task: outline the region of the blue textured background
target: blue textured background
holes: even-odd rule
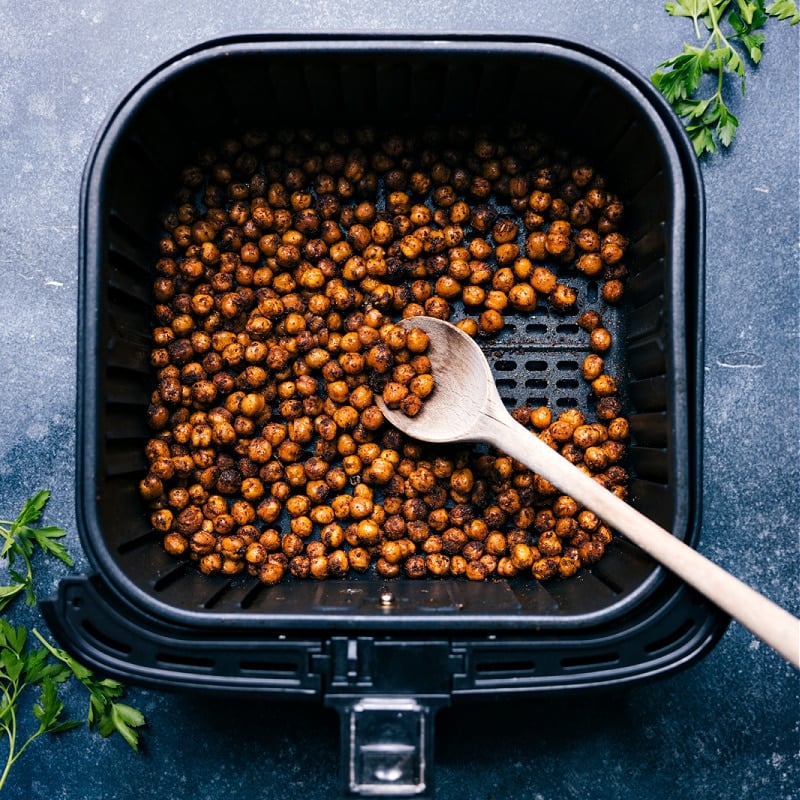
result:
[[[133,3],[0,0],[0,517],[10,517],[36,487],[54,491],[46,519],[70,530],[68,545],[84,569],[74,518],[74,425],[78,199],[81,174],[93,137],[124,91],[173,53],[208,38],[235,32],[505,32],[564,35],[599,46],[647,74],[693,34],[690,21],[669,19],[660,2],[429,0],[387,4],[373,0],[210,3],[205,0],[139,0]],[[702,552],[798,614],[798,532],[800,528],[799,227],[799,29],[770,23],[764,63],[749,76],[747,97],[730,96],[743,125],[732,149],[703,163],[707,200],[707,269]],[[656,800],[679,797],[790,800],[800,797],[800,678],[778,657],[735,623],[705,660],[678,676],[620,694],[460,707],[443,712],[437,721],[437,797]],[[16,767],[4,796],[18,800],[173,798],[329,798],[338,795],[338,721],[333,713],[313,705],[285,706],[136,690],[128,697],[148,715],[142,754],[134,755],[118,737],[103,741],[83,729],[36,743]],[[39,595],[54,591],[63,568],[39,562]],[[16,606],[13,620],[44,626],[36,611]],[[79,715],[83,696],[66,693],[67,708]]]

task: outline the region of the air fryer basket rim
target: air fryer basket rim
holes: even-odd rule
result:
[[[677,383],[689,391],[687,414],[676,414],[677,423],[688,427],[679,433],[690,450],[686,472],[673,476],[687,496],[682,521],[690,541],[695,544],[700,527],[699,470],[699,425],[702,402],[702,378],[700,350],[702,341],[703,193],[699,170],[684,131],[663,99],[643,77],[615,57],[584,44],[553,37],[492,36],[476,38],[468,35],[440,36],[304,36],[257,34],[218,38],[180,52],[144,77],[123,97],[100,128],[87,161],[81,188],[80,250],[80,303],[78,349],[78,418],[77,519],[82,544],[94,569],[111,585],[123,601],[148,614],[181,625],[207,627],[235,624],[247,627],[276,628],[285,627],[314,628],[320,626],[321,614],[266,617],[247,612],[219,614],[209,609],[188,610],[176,608],[143,591],[131,581],[104,546],[95,511],[97,489],[93,470],[98,447],[90,388],[102,343],[88,334],[94,323],[86,314],[101,307],[97,287],[91,280],[102,222],[99,217],[104,191],[104,175],[118,135],[157,87],[198,62],[238,52],[290,53],[300,55],[310,47],[325,53],[430,54],[432,45],[468,55],[539,56],[564,58],[601,74],[647,109],[651,124],[661,132],[661,145],[674,179],[680,176],[685,192],[675,192],[675,227],[670,244],[676,261],[696,268],[696,288],[686,287],[687,309],[696,324],[698,341],[685,341],[690,354],[685,364],[686,373],[675,375]],[[487,626],[526,630],[533,625],[590,628],[620,615],[620,607],[641,602],[664,582],[664,571],[657,567],[638,589],[619,602],[591,614],[542,619],[528,617],[499,619],[473,614],[433,617],[398,613],[376,614],[325,613],[324,622],[331,627],[390,629],[400,622],[413,628],[458,630]],[[683,281],[683,270],[674,270],[672,281]],[[672,287],[683,293],[684,286]]]

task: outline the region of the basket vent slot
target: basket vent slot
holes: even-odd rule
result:
[[[119,655],[126,657],[130,655],[133,651],[131,646],[112,637],[100,630],[87,619],[83,619],[80,624],[84,630],[94,641],[105,649]]]
[[[194,670],[212,671],[215,665],[214,660],[206,657],[192,656],[184,654],[158,653],[156,657],[157,664],[163,667]]]
[[[240,669],[242,673],[257,674],[261,675],[278,673],[284,675],[289,674],[293,675],[298,672],[298,668],[296,664],[289,662],[244,660],[240,662]]]
[[[564,670],[589,668],[604,666],[612,666],[620,663],[620,657],[617,652],[607,653],[589,654],[578,656],[572,656],[561,659],[561,665]]]
[[[678,627],[669,634],[654,641],[645,646],[645,650],[649,655],[653,655],[662,651],[673,650],[678,643],[692,632],[695,628],[695,622],[691,619],[687,619]]]
[[[534,661],[530,659],[514,659],[502,660],[495,657],[491,660],[480,660],[475,662],[475,672],[480,675],[486,675],[490,674],[494,676],[506,674],[511,674],[518,675],[522,673],[530,673],[534,672],[536,666]]]
[[[177,567],[161,577],[154,583],[153,587],[156,592],[162,592],[184,576],[190,565],[188,561],[180,563]]]

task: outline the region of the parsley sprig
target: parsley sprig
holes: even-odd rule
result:
[[[765,36],[761,31],[770,18],[795,24],[800,23],[800,11],[793,0],[777,0],[769,5],[763,0],[679,0],[666,3],[665,9],[673,17],[692,18],[697,44],[685,43],[681,53],[662,62],[651,77],[652,82],[682,119],[698,156],[716,151],[718,142],[724,147],[728,147],[736,134],[740,122],[725,102],[724,95],[727,77],[739,83],[743,95],[746,87],[746,66],[748,62],[757,65],[762,59]]]
[[[19,595],[25,594],[27,605],[34,605],[36,601],[33,585],[32,557],[37,548],[54,556],[72,568],[74,564],[65,547],[58,540],[65,536],[65,530],[53,526],[31,527],[31,523],[38,520],[51,494],[46,491],[41,491],[26,501],[16,519],[12,521],[0,520],[0,536],[4,540],[0,558],[6,558],[8,566],[8,574],[12,581],[9,585],[0,586],[0,613]],[[22,562],[22,571],[17,567]]]
[[[31,636],[24,626],[15,627],[6,618],[0,618],[0,743],[7,747],[5,762],[0,761],[0,792],[5,785],[13,766],[33,743],[43,735],[60,733],[84,724],[78,720],[64,719],[65,708],[57,693],[60,685],[75,679],[89,694],[86,718],[89,728],[106,737],[116,732],[134,749],[138,749],[138,729],[145,723],[144,716],[136,709],[118,700],[125,692],[123,684],[111,679],[99,679],[67,653],[53,645],[34,628]],[[3,545],[0,555],[5,559],[10,583],[0,587],[0,612],[4,612],[18,597],[25,596],[28,604],[36,603],[33,580],[33,560],[37,549],[55,557],[71,567],[74,563],[60,540],[66,534],[60,527],[32,527],[39,519],[50,496],[49,492],[41,491],[27,501],[14,521],[0,521],[0,535]],[[25,739],[20,733],[20,717],[25,703],[34,698],[31,710],[38,725]]]

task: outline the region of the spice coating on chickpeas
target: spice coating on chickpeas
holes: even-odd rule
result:
[[[516,124],[503,133],[456,127],[410,132],[362,129],[252,131],[205,149],[182,174],[173,209],[164,216],[154,277],[151,364],[156,376],[146,416],[152,434],[144,449],[149,466],[138,487],[154,530],[171,556],[195,561],[203,574],[248,574],[270,586],[286,579],[336,579],[373,569],[382,577],[567,578],[599,559],[612,538],[607,526],[549,483],[500,452],[420,444],[387,425],[375,398],[413,417],[436,388],[425,332],[396,323],[422,314],[451,320],[470,335],[490,340],[506,328],[506,316],[523,317],[541,310],[576,321],[588,353],[578,369],[598,419],[589,421],[579,409],[521,405],[513,414],[526,428],[620,497],[626,497],[625,447],[630,433],[614,377],[605,371],[613,339],[598,310],[580,310],[581,284],[595,280],[606,311],[623,300],[627,240],[619,229],[624,207],[592,167]]]

